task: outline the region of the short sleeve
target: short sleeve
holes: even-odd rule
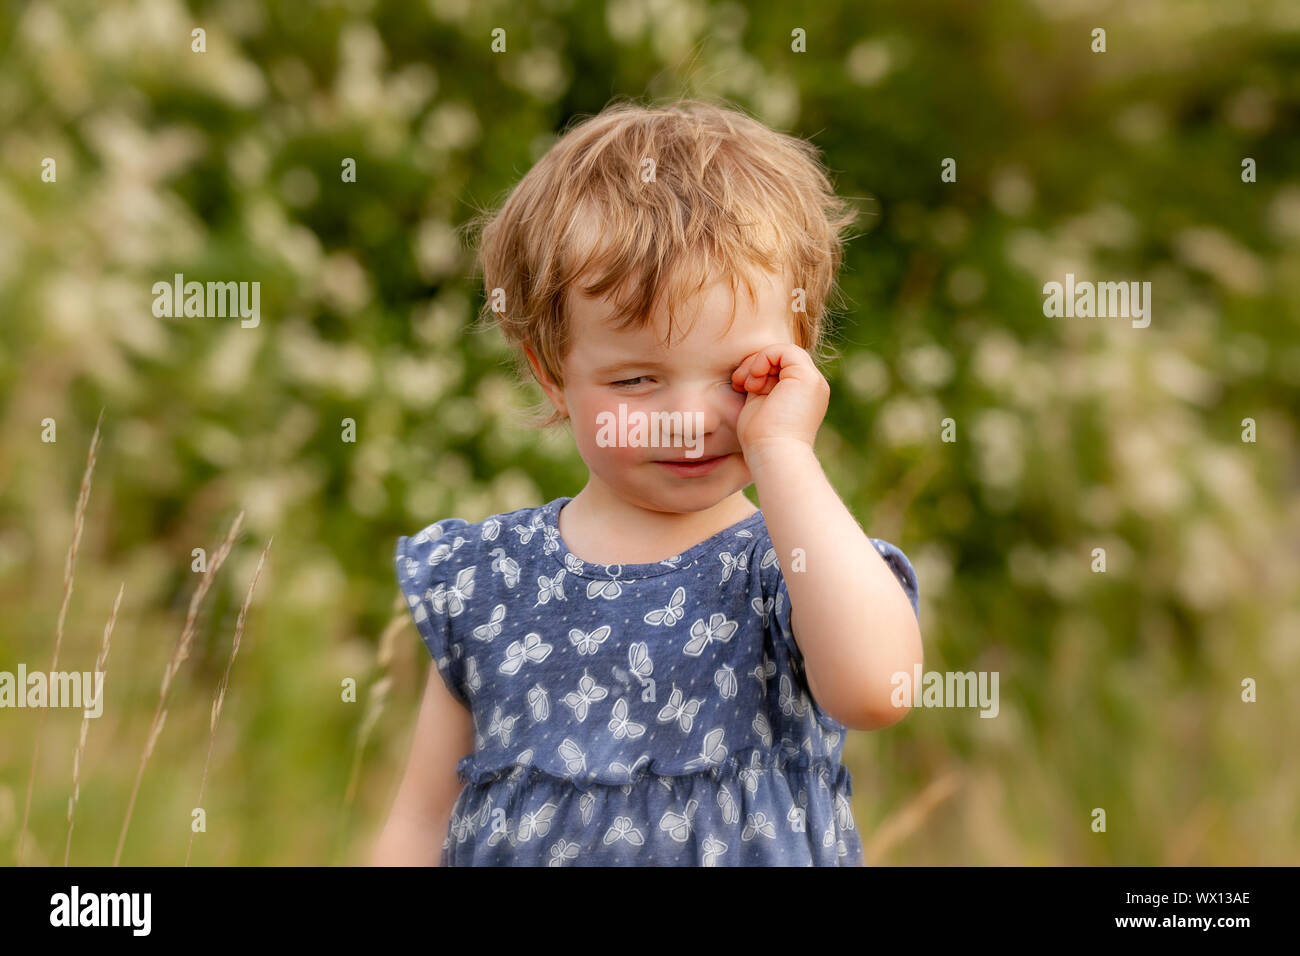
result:
[[[452,620],[461,614],[472,595],[476,570],[471,558],[469,536],[455,533],[467,527],[463,519],[449,518],[431,525],[411,537],[399,536],[395,554],[395,563],[398,580],[421,638],[450,692],[467,708],[472,707],[466,689],[463,646],[456,638]]]
[[[903,551],[891,543],[881,539],[869,538],[872,544],[893,572],[903,589],[919,622],[919,584],[913,566]]]
[[[904,591],[919,622],[919,585],[913,566],[903,551],[891,543],[880,539],[868,538],[892,571]],[[791,603],[786,581],[778,562],[776,570],[776,588],[772,611],[775,631],[784,640],[791,655],[799,665],[803,666],[803,656],[795,641],[791,626]]]

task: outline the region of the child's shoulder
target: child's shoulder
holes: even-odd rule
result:
[[[491,515],[476,521],[457,516],[448,516],[429,523],[410,536],[399,536],[396,551],[397,566],[409,577],[441,567],[443,571],[467,567],[513,539],[511,533],[522,541],[543,529],[547,512],[556,502],[549,502],[544,504]]]
[[[426,525],[408,539],[418,544],[437,541],[457,535],[467,541],[494,541],[501,537],[504,531],[515,526],[525,528],[541,526],[554,501],[537,506],[527,507],[491,515],[473,522],[458,516],[445,517]]]

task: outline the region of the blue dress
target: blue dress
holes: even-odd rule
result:
[[[847,728],[824,713],[810,695],[790,625],[789,595],[761,510],[674,557],[656,563],[613,565],[586,563],[570,552],[559,533],[558,512],[572,498],[560,497],[540,507],[499,514],[476,523],[448,517],[397,543],[395,568],[417,627],[449,690],[472,712],[476,748],[457,762],[461,786],[440,855],[442,866],[542,865],[805,866],[863,865],[862,845],[851,811],[852,778],[841,760]],[[887,541],[871,539],[899,580],[918,615],[918,584],[908,557]]]

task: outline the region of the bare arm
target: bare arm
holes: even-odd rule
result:
[[[892,706],[893,675],[923,665],[923,650],[918,621],[904,588],[830,484],[814,452],[816,436],[828,407],[830,387],[806,350],[796,344],[776,342],[748,356],[732,374],[732,388],[748,394],[736,424],[746,463],[755,481],[769,534],[782,570],[790,600],[790,629],[804,661],[808,686],[822,710],[850,729],[878,729],[899,721],[907,709]],[[803,549],[808,573],[796,573],[790,562],[795,549]]]
[[[474,751],[474,733],[472,714],[446,688],[436,667],[431,666],[413,740],[410,757],[389,818],[372,852],[371,866],[438,866],[452,808],[462,786],[456,775],[456,765],[461,757]]]
[[[910,675],[924,660],[918,619],[896,577],[831,486],[810,445],[794,441],[771,440],[755,443],[747,452],[771,538],[784,571],[794,548],[803,548],[810,573],[786,573],[785,578],[791,601],[791,629],[802,652],[809,686],[822,709],[849,728],[871,730],[889,726],[906,716],[907,709],[891,705],[892,675],[900,671]]]

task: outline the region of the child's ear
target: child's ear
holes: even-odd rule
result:
[[[540,385],[554,406],[559,412],[567,417],[568,413],[564,403],[563,393],[556,385],[542,368],[536,355],[530,345],[525,344],[523,347],[534,374]]]

